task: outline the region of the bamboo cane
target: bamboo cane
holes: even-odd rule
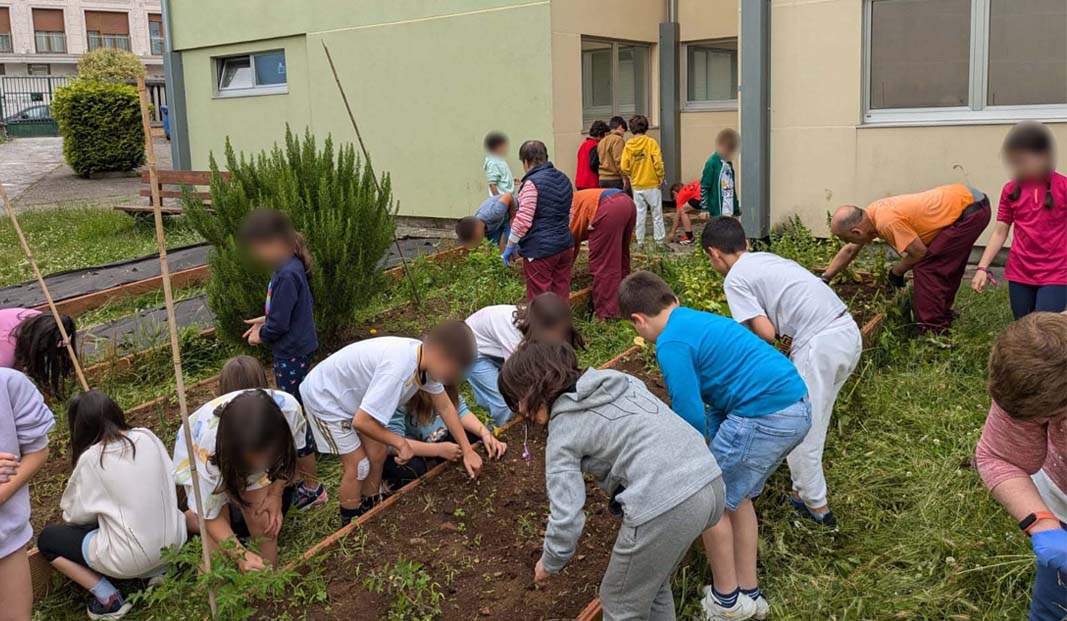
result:
[[[186,399],[186,393],[182,367],[170,273],[167,256],[161,208],[162,206],[151,130],[145,81],[143,75],[137,77],[137,84],[144,137],[151,196],[163,287],[179,410],[182,421],[183,434],[189,461],[189,466],[192,486],[197,507],[201,509],[196,512],[201,537],[208,537],[204,517],[202,513],[203,501],[195,462],[196,450],[193,443]],[[202,547],[202,561],[206,572],[211,573],[211,558],[209,548],[205,543]],[[209,590],[208,595],[212,618],[217,614],[215,595],[214,590]]]
[[[382,190],[378,179],[373,173],[369,153],[366,148],[345,91],[337,73],[329,48],[323,39],[322,43],[332,74],[353,127],[367,166],[371,168],[371,176],[380,195]],[[409,283],[416,306],[421,306],[421,301],[417,287],[409,270],[406,258],[400,245],[394,228],[393,233],[393,240],[400,258],[403,271]]]
[[[19,223],[11,203],[2,183],[0,183],[0,192],[6,211],[37,281],[41,288],[62,337],[64,345],[70,357],[79,382],[84,391],[89,391],[89,386],[72,344],[70,336],[66,331],[60,314],[50,293]]]

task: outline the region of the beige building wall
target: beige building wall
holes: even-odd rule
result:
[[[683,103],[685,98],[685,55],[684,43],[737,37],[739,32],[740,4],[738,0],[679,0],[680,38],[684,47],[680,50],[683,73],[680,85]],[[703,170],[704,164],[714,149],[714,138],[723,128],[739,129],[739,109],[716,111],[685,111],[684,106],[681,115],[681,172],[684,182],[699,178]],[[735,160],[740,195],[744,200],[744,192],[741,179],[740,157]]]
[[[516,0],[359,2],[368,9],[355,14],[347,7],[325,0],[302,2],[281,0],[270,7],[258,26],[229,16],[206,24],[194,5],[175,11],[175,41],[183,53],[192,168],[205,169],[210,152],[220,156],[228,135],[237,150],[253,154],[282,140],[286,122],[298,133],[309,127],[321,141],[331,134],[336,142],[357,142],[323,52],[323,41],[329,46],[376,170],[389,172],[401,214],[453,218],[471,214],[488,193],[483,170],[483,137],[489,130],[502,130],[514,140],[510,161],[517,178],[522,173],[517,158],[518,143],[527,138],[543,138],[552,149],[551,58],[537,51],[550,49],[549,2]],[[221,56],[282,48],[286,51],[287,94],[221,98],[215,95],[215,59]],[[188,48],[214,40],[251,42]],[[493,46],[487,42],[505,39],[513,44]],[[263,39],[259,32],[285,35]],[[254,0],[230,0],[246,6]]]
[[[772,225],[795,212],[819,235],[827,235],[827,212],[842,204],[865,205],[881,197],[916,191],[947,183],[967,183],[982,189],[996,201],[1007,178],[999,157],[1000,144],[1011,123],[904,126],[879,126],[862,124],[863,3],[857,0],[772,1],[771,172]],[[1059,143],[1067,145],[1067,122],[1050,123]]]

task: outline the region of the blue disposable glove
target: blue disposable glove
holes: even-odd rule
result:
[[[515,245],[508,245],[505,249],[501,257],[504,265],[508,268],[510,265],[510,261],[516,252],[517,248]]]
[[[1067,530],[1061,528],[1035,532],[1031,537],[1031,543],[1039,565],[1045,566],[1067,574]]]

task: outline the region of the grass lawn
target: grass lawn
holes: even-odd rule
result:
[[[156,252],[155,231],[151,219],[134,217],[110,209],[80,206],[76,207],[58,207],[30,210],[19,215],[18,219],[43,274],[92,266],[150,254]],[[34,279],[10,221],[5,217],[0,222],[0,287]],[[201,242],[201,238],[183,217],[165,218],[167,243],[170,248]]]

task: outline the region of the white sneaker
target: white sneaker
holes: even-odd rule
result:
[[[701,602],[706,621],[743,621],[755,618],[757,611],[757,603],[740,593],[736,602],[732,607],[723,607],[713,596],[710,586],[706,586],[704,590],[705,594]]]
[[[761,594],[754,602],[756,607],[756,611],[752,618],[758,621],[764,621],[768,619],[770,615],[770,607],[765,597]],[[748,597],[743,595],[742,595],[742,597]]]

